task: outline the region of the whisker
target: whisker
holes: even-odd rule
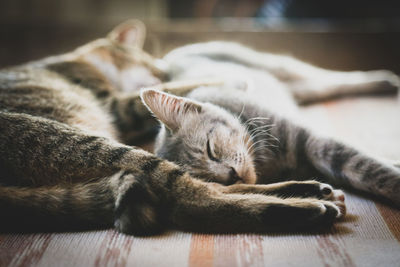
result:
[[[241,117],[243,113],[245,108],[245,104],[244,103],[242,109],[237,118],[240,122],[241,118]]]

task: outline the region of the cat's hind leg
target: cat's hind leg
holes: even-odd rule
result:
[[[400,85],[400,80],[398,76],[391,72],[386,70],[366,71],[359,71],[343,72],[318,69],[314,75],[287,83],[288,87],[298,103],[301,104],[307,104],[315,102],[329,100],[345,96],[356,95],[375,94],[396,93]]]
[[[289,90],[299,104],[306,104],[314,102],[323,101],[345,96],[354,95],[392,93],[396,93],[400,87],[400,78],[393,72],[386,70],[356,71],[337,71],[321,68],[299,60],[294,58],[283,56],[264,53],[257,53],[259,56],[254,61],[259,63],[254,65],[263,68],[280,80]]]
[[[108,227],[112,225],[113,219],[115,196],[110,185],[110,179],[105,177],[102,181],[87,183],[79,183],[49,186],[31,187],[0,186],[0,211],[3,215],[0,221],[0,231],[15,231],[19,232],[32,231],[52,231],[79,230],[103,227]]]

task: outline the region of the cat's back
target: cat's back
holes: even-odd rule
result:
[[[9,112],[13,113],[26,114],[37,117],[53,120],[73,126],[84,130],[96,132],[100,135],[111,137],[115,135],[111,119],[108,114],[90,91],[78,83],[74,83],[65,76],[57,72],[52,70],[49,66],[56,64],[60,66],[71,63],[60,58],[57,62],[46,62],[47,59],[18,66],[7,68],[0,70],[0,112]]]

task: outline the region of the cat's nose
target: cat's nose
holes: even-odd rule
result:
[[[226,184],[227,185],[231,185],[237,183],[241,181],[243,181],[243,179],[241,178],[233,167],[231,167],[231,169],[229,173],[229,178]]]

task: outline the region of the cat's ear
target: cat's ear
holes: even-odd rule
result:
[[[173,132],[177,130],[180,126],[182,121],[186,119],[188,115],[193,114],[197,114],[201,112],[202,108],[201,104],[186,98],[176,96],[159,91],[151,89],[145,89],[141,91],[141,98],[145,105],[167,128]]]
[[[146,33],[146,29],[144,23],[139,20],[129,20],[117,26],[108,34],[108,38],[121,44],[129,46],[134,46],[142,48],[145,40]]]

